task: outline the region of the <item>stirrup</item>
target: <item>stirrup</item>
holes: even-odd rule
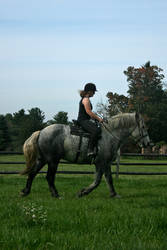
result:
[[[95,152],[93,151],[91,151],[87,153],[88,158],[89,157],[91,157],[95,156]]]
[[[98,152],[96,147],[93,149],[88,149],[88,151],[87,156],[90,157],[94,157],[95,158],[97,154],[97,152]]]

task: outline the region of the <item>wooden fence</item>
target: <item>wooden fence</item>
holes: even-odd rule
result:
[[[154,162],[154,163],[143,162],[137,163],[126,163],[120,162],[119,165],[130,166],[167,166],[167,162],[159,163]],[[121,172],[120,170],[119,174],[121,175],[167,175],[167,172],[126,172]],[[151,154],[144,155],[142,154],[137,154],[130,153],[126,154],[122,154],[121,156],[134,157],[151,158],[155,159],[156,158],[163,157],[167,157],[167,155]],[[65,170],[67,171],[57,171],[57,173],[66,174],[94,174],[94,172],[92,171],[71,171]],[[0,161],[0,164],[7,164],[5,165],[13,164],[17,165],[21,164],[25,164],[25,162],[18,161],[20,162],[14,161],[15,162],[9,161]],[[12,152],[0,151],[0,155],[21,155],[24,153],[20,152]],[[17,171],[0,171],[0,174],[19,174],[19,172]],[[62,164],[72,164],[72,163],[65,161],[64,162],[63,160],[59,162]],[[41,171],[38,173],[46,173],[46,171]],[[118,174],[117,172],[112,172],[112,174]],[[116,165],[115,161],[112,165]]]

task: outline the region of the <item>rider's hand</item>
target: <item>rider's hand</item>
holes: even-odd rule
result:
[[[99,120],[100,123],[103,123],[104,121],[101,117]]]
[[[108,120],[105,118],[103,118],[102,121],[102,123],[108,123]]]

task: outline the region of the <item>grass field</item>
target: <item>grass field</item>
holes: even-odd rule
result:
[[[34,181],[31,194],[28,197],[20,198],[19,193],[25,184],[26,178],[18,175],[0,175],[0,249],[34,250],[51,249],[66,250],[70,249],[83,250],[123,250],[150,250],[167,249],[167,242],[166,238],[167,232],[167,176],[120,176],[118,180],[114,177],[114,181],[117,192],[121,195],[121,199],[110,199],[108,188],[104,180],[102,182],[99,187],[88,196],[78,199],[76,195],[81,188],[91,183],[93,179],[93,175],[66,175],[58,174],[56,180],[56,185],[62,197],[60,200],[52,198],[48,190],[48,186],[44,175],[40,174]],[[79,169],[94,170],[93,166],[80,166],[60,166],[60,169]],[[4,169],[13,168],[16,170],[22,168],[23,166],[0,165],[0,170]],[[141,167],[129,167],[131,172],[132,168],[136,171],[141,171]],[[153,167],[145,167],[145,171],[154,171]],[[165,171],[165,167],[155,167],[160,171]],[[20,161],[22,156],[15,156]],[[124,159],[128,162],[132,159]]]

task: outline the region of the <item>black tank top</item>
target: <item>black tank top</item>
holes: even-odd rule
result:
[[[82,102],[83,98],[80,100],[79,107],[78,120],[77,118],[78,121],[89,120],[91,118],[87,113],[84,106]],[[91,109],[92,111],[92,105],[90,101]]]

